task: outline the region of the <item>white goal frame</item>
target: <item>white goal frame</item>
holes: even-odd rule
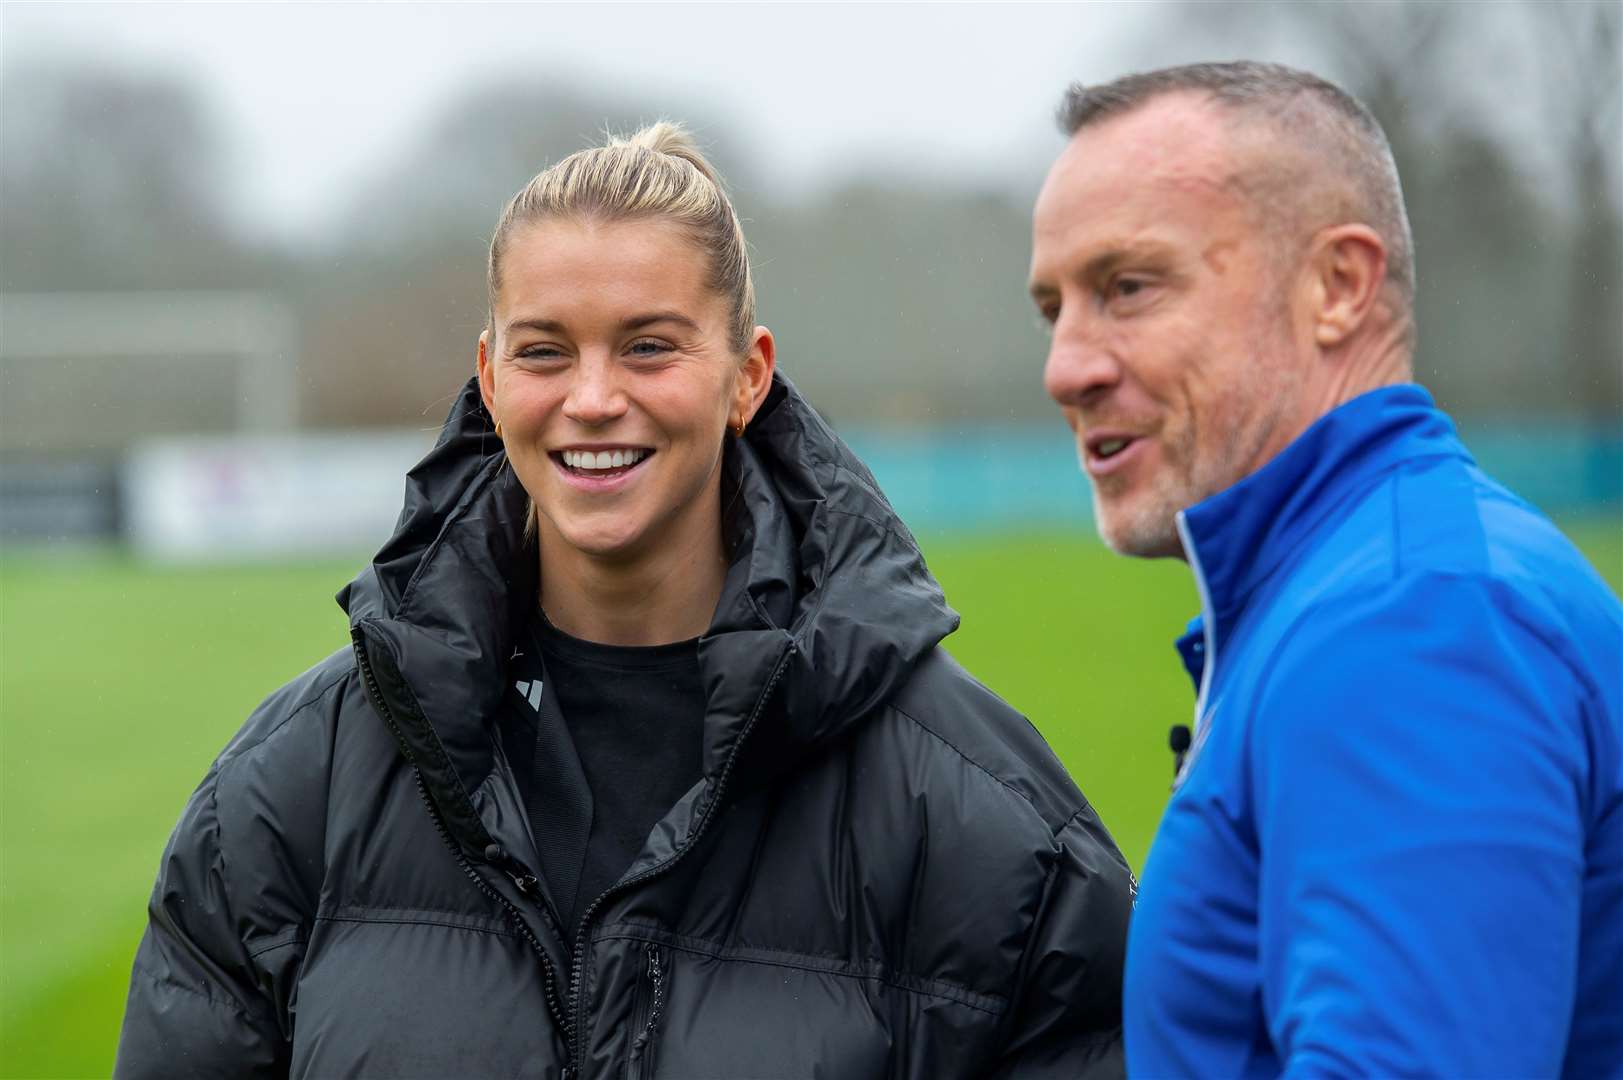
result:
[[[125,364],[158,357],[218,358],[236,363],[236,430],[260,433],[293,431],[299,420],[297,371],[299,343],[297,320],[282,299],[268,293],[252,291],[197,291],[0,293],[0,363],[44,362],[72,358]]]

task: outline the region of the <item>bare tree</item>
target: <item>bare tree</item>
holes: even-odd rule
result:
[[[1421,349],[1417,361],[1426,379],[1450,407],[1474,413],[1534,409],[1612,423],[1623,410],[1623,338],[1618,324],[1620,247],[1619,196],[1619,6],[1615,0],[1478,4],[1431,2],[1290,4],[1219,0],[1167,8],[1185,40],[1197,35],[1209,51],[1228,50],[1264,57],[1286,55],[1343,83],[1370,106],[1388,132],[1404,183],[1416,234]],[[1506,64],[1520,72],[1520,81],[1506,82]]]
[[[227,284],[242,278],[253,260],[232,236],[223,207],[224,171],[221,136],[194,92],[182,83],[127,73],[19,65],[0,74],[0,273],[0,287],[9,290],[188,287]]]
[[[1623,7],[1614,2],[1530,5],[1545,43],[1539,52],[1550,57],[1544,109],[1574,190],[1574,234],[1571,247],[1567,348],[1582,375],[1576,388],[1581,403],[1597,425],[1614,424],[1623,413],[1623,332],[1618,311],[1623,310],[1623,198],[1618,170],[1623,159],[1623,81],[1619,75],[1623,56]]]

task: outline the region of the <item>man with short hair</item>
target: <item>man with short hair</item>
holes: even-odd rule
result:
[[[1198,687],[1194,736],[1143,875],[1128,951],[1125,1018],[1129,1073],[1148,1077],[1307,1074],[1498,1076],[1623,1076],[1623,607],[1552,524],[1478,470],[1447,418],[1412,380],[1414,267],[1398,177],[1381,127],[1357,100],[1314,76],[1270,64],[1236,63],[1170,68],[1068,93],[1060,117],[1070,138],[1035,206],[1031,294],[1053,331],[1044,382],[1074,431],[1103,539],[1119,553],[1188,560],[1205,610],[1177,646]]]

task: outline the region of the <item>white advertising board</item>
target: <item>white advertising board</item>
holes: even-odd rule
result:
[[[124,530],[133,551],[143,558],[163,562],[283,559],[366,553],[379,547],[391,533],[402,503],[405,473],[432,447],[434,431],[382,433],[190,436],[151,440],[135,445],[126,459],[124,483]]]

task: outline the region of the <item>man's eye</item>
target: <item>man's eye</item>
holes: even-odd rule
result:
[[[1112,284],[1112,294],[1118,297],[1129,298],[1141,293],[1147,284],[1140,279],[1123,277],[1116,279]]]

